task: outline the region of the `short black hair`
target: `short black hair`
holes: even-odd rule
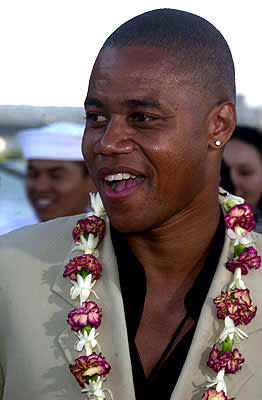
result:
[[[237,125],[235,129],[230,140],[241,140],[255,147],[261,156],[262,158],[262,132],[260,131],[256,128],[243,125]]]
[[[172,9],[164,8],[146,12],[131,19],[124,23],[111,34],[105,42],[98,56],[101,54],[106,47],[114,47],[118,48],[139,45],[139,46],[154,47],[165,49],[168,54],[177,58],[179,62],[179,71],[193,78],[193,82],[197,83],[199,87],[209,90],[216,98],[218,102],[229,100],[235,103],[236,96],[235,81],[235,74],[234,65],[230,49],[226,41],[220,32],[210,23],[201,17],[184,11]]]

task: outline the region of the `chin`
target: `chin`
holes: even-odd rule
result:
[[[141,218],[142,213],[136,213],[136,215],[127,215],[127,213],[120,214],[116,215],[108,213],[109,218],[110,222],[115,229],[122,233],[127,234],[140,234],[148,231],[153,228],[152,223],[145,220],[145,218]]]
[[[40,222],[46,222],[54,219],[58,217],[57,216],[49,215],[42,215],[38,214],[38,219],[39,217]]]

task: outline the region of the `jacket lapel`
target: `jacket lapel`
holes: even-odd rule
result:
[[[224,245],[217,269],[202,310],[194,337],[186,360],[179,379],[171,396],[171,400],[182,399],[190,399],[195,400],[200,399],[206,389],[203,386],[206,380],[206,376],[215,377],[217,374],[207,367],[206,363],[213,345],[222,331],[224,326],[224,321],[216,318],[216,308],[212,300],[221,293],[221,290],[226,288],[232,279],[232,273],[225,268],[225,264],[232,255],[232,251],[229,238],[226,236]],[[241,371],[234,375],[230,375],[226,377],[227,386],[230,397],[235,396],[253,373],[255,368],[252,365],[250,360],[243,364]],[[261,274],[256,271],[251,271],[244,279],[246,285],[250,290],[252,299],[254,304],[262,304],[262,292],[258,287],[262,288]],[[248,326],[242,329],[249,334],[261,329],[262,311],[258,310],[257,315]],[[242,355],[248,359],[246,341],[244,341],[236,345]]]
[[[65,268],[64,270],[65,265],[67,265],[71,259],[82,254],[81,252],[77,251],[72,251],[74,247],[74,243],[72,240],[72,244],[71,249],[64,260],[62,265],[61,266],[58,274],[53,284],[52,289],[55,293],[61,297],[74,308],[78,306],[78,301],[75,301],[71,299],[70,294],[70,290],[72,286],[72,285],[69,278],[64,279],[63,275]]]
[[[111,365],[111,370],[103,387],[113,390],[114,399],[124,399],[135,400],[131,365],[130,358],[124,311],[119,281],[117,264],[111,240],[109,222],[107,219],[106,226],[105,236],[98,248],[99,252],[98,258],[102,266],[102,272],[101,277],[96,283],[94,289],[99,298],[97,300],[92,293],[88,300],[95,301],[102,310],[102,322],[97,331],[99,335],[97,339],[101,347],[102,354]],[[74,302],[69,295],[71,286],[70,279],[63,277],[64,266],[74,257],[83,253],[81,252],[72,252],[75,243],[72,243],[72,247],[65,260],[53,285],[52,290],[66,301],[71,304],[72,309],[79,306],[78,299]],[[76,341],[76,337],[69,326],[61,333],[58,339],[59,344],[69,363],[73,361],[82,354],[74,350],[74,345]]]

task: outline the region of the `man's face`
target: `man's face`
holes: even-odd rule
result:
[[[160,49],[152,49],[145,47],[128,47],[122,49],[106,48],[100,56],[93,71],[85,104],[87,120],[82,148],[91,175],[100,193],[112,223],[119,230],[125,232],[140,232],[160,226],[189,205],[205,187],[207,180],[206,174],[207,166],[207,117],[208,111],[193,92],[189,81],[182,81],[175,73],[175,63]]]
[[[47,221],[59,217],[77,214],[85,212],[89,201],[89,191],[97,191],[90,177],[85,175],[82,167],[78,163],[70,161],[52,160],[43,160],[37,159],[28,161],[27,170],[25,181],[26,191],[29,199],[36,213],[41,221]]]

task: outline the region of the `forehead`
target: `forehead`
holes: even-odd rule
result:
[[[89,87],[89,92],[94,89],[99,90],[100,86],[110,82],[110,83],[120,87],[123,86],[127,89],[145,88],[154,88],[156,85],[162,87],[169,85],[173,86],[178,84],[180,80],[176,74],[176,62],[175,58],[168,55],[165,50],[158,48],[154,48],[138,46],[132,46],[121,48],[114,48],[108,47],[104,49],[98,58],[91,75]]]
[[[242,164],[262,164],[262,155],[259,151],[254,145],[242,140],[234,139],[229,141],[225,148],[224,152],[224,156],[225,160],[229,163]]]
[[[107,47],[103,50],[99,56],[95,67],[97,67],[104,70],[109,69],[115,69],[120,71],[125,70],[129,75],[131,72],[131,76],[136,75],[136,71],[140,71],[140,67],[148,66],[146,71],[149,76],[152,71],[155,74],[161,75],[164,70],[169,67],[171,63],[174,63],[174,59],[163,49],[155,47],[141,46],[135,45],[137,46],[129,46],[120,48],[112,47]]]
[[[122,48],[113,48],[109,47],[105,48],[99,56],[97,60],[91,75],[86,102],[85,105],[105,105],[109,107],[113,107],[117,104],[135,104],[128,100],[151,100],[157,103],[169,114],[170,106],[173,110],[178,108],[184,106],[188,109],[206,109],[206,98],[201,95],[199,90],[195,87],[191,77],[180,71],[180,57],[170,56],[164,49],[139,46],[131,46]]]
[[[27,167],[41,170],[58,169],[66,169],[77,167],[77,164],[72,161],[64,160],[58,160],[38,159],[29,159],[27,163]]]

